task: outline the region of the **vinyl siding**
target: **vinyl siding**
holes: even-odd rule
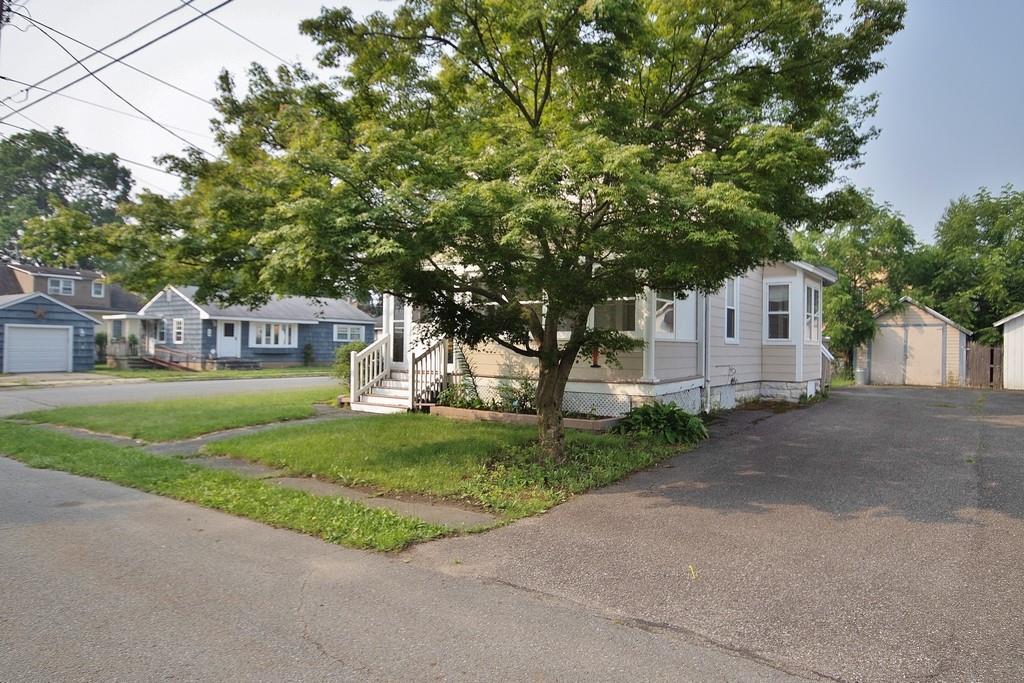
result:
[[[1003,360],[1004,388],[1016,390],[1024,390],[1024,318],[1018,318],[1005,324],[1003,331],[1003,340],[1004,356]]]
[[[737,298],[737,317],[738,343],[725,343],[725,289],[708,296],[709,310],[709,325],[710,379],[712,387],[728,384],[734,379],[736,383],[756,382],[762,379],[763,362],[761,350],[762,346],[762,294],[763,280],[760,268],[751,271],[739,279]]]
[[[258,360],[267,364],[299,364],[303,362],[303,349],[307,343],[313,347],[314,363],[329,363],[334,361],[337,348],[344,346],[347,342],[338,343],[333,340],[333,322],[323,322],[315,324],[299,324],[297,344],[296,348],[283,348],[275,349],[250,346],[250,326],[257,323],[241,321],[241,355],[242,359]],[[368,343],[373,341],[374,333],[372,322],[364,326],[364,340]]]
[[[796,364],[795,347],[790,345],[765,345],[762,350],[762,379],[768,381],[796,381]]]
[[[175,293],[170,291],[170,301],[166,293],[162,293],[149,307],[146,312],[146,316],[164,319],[166,327],[166,340],[159,345],[178,351],[203,358],[209,358],[209,353],[215,346],[215,334],[207,334],[207,330],[213,330],[212,320],[201,320],[199,311],[187,301]],[[184,344],[173,344],[173,322],[174,318],[182,318],[184,322]]]
[[[965,343],[965,335],[952,325],[946,325],[946,337],[947,341],[945,365],[945,375],[944,380],[947,385],[956,386],[961,383],[960,359],[961,357],[960,349],[962,344]]]
[[[699,375],[698,352],[699,346],[697,342],[687,342],[663,340],[657,340],[655,344],[655,375],[659,381],[670,381],[693,377]]]
[[[495,344],[486,344],[474,349],[464,347],[463,352],[475,376],[484,378],[536,377],[538,365],[537,359],[524,357]],[[643,359],[642,350],[617,355],[622,367],[618,368],[608,365],[602,356],[599,360],[600,368],[590,368],[590,358],[578,357],[569,381],[618,382],[641,380],[643,372]]]
[[[72,358],[73,370],[77,372],[88,372],[92,370],[95,362],[95,348],[94,333],[96,326],[94,322],[86,317],[43,298],[39,297],[19,302],[0,310],[0,358],[2,358],[4,339],[4,324],[31,325],[73,326],[73,341]],[[41,318],[36,314],[40,310],[45,311],[45,316]]]

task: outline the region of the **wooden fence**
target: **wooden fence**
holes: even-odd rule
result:
[[[967,348],[966,359],[966,385],[970,387],[983,388],[1003,388],[1002,366],[1003,350],[1001,346],[992,346],[970,343]]]

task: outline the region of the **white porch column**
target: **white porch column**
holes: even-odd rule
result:
[[[384,294],[382,298],[382,334],[391,336],[392,331],[392,327],[394,311],[394,296],[389,294]],[[387,351],[387,359],[392,358],[391,342],[389,341]]]
[[[640,328],[643,332],[643,339],[645,343],[643,354],[643,367],[642,380],[646,382],[656,382],[655,367],[656,351],[655,347],[656,327],[656,308],[657,304],[655,291],[647,288],[640,299],[642,304],[640,308],[641,312]]]

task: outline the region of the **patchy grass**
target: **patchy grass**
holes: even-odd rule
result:
[[[132,379],[145,379],[157,382],[214,380],[219,379],[245,379],[295,377],[320,376],[330,376],[333,370],[329,367],[303,367],[269,368],[253,370],[215,370],[199,372],[194,372],[166,369],[119,369],[102,366],[96,366],[95,373],[112,377]]]
[[[830,380],[830,388],[841,388],[853,386],[855,381],[852,373],[835,373]]]
[[[567,439],[568,458],[562,465],[542,462],[535,442],[536,430],[530,427],[457,421],[421,414],[399,414],[305,425],[296,425],[209,444],[203,449],[208,453],[233,456],[267,464],[298,476],[313,476],[347,485],[368,486],[383,492],[407,492],[458,500],[480,506],[513,519],[538,513],[560,503],[575,494],[606,485],[682,450],[614,435],[600,435],[569,431]]]
[[[309,417],[314,414],[314,403],[332,400],[339,392],[338,386],[330,385],[314,389],[295,390],[176,399],[163,401],[62,407],[50,410],[28,412],[17,417],[27,420],[78,427],[98,432],[123,435],[152,442],[184,439],[219,430]]]
[[[24,425],[0,421],[0,451],[32,467],[57,470],[108,481],[144,491],[169,497],[311,535],[335,544],[386,551],[398,550],[414,542],[438,537],[450,533],[447,528],[340,498],[317,496],[304,492],[275,486],[227,472],[210,470],[175,459],[152,456],[133,448],[121,447],[75,438]]]

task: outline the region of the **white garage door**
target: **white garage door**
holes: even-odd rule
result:
[[[32,326],[20,326],[8,325],[5,329],[4,344],[5,372],[11,373],[71,371],[71,360],[69,328],[36,325]]]

